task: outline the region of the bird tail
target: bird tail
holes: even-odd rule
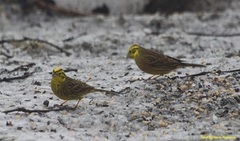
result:
[[[100,92],[105,92],[108,96],[108,94],[113,95],[118,95],[120,93],[112,90],[111,91],[100,89],[95,89],[95,91]]]
[[[185,67],[207,67],[205,65],[197,64],[183,63],[182,66]]]

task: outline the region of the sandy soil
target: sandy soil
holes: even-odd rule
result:
[[[189,32],[199,32],[218,35],[240,33],[239,22],[240,10],[234,9],[228,9],[220,13],[205,13],[201,14],[191,13],[175,14],[166,18],[155,15],[123,15],[123,17],[113,16],[98,16],[69,18],[49,17],[41,15],[9,19],[2,17],[2,31],[0,35],[1,39],[20,39],[27,37],[45,40],[59,46],[72,55],[68,55],[51,46],[35,42],[13,43],[6,43],[1,47],[0,64],[1,79],[20,76],[31,72],[35,72],[25,79],[14,80],[7,82],[0,82],[0,126],[0,140],[8,141],[13,140],[23,141],[42,140],[66,140],[70,141],[81,140],[94,140],[98,141],[113,140],[126,140],[130,141],[143,140],[173,140],[177,139],[196,140],[211,135],[223,137],[240,137],[240,112],[239,71],[222,73],[217,70],[225,71],[239,69],[240,59],[240,36],[224,37],[190,35]],[[43,110],[63,102],[52,93],[49,83],[51,79],[50,72],[57,66],[67,69],[77,69],[77,72],[73,71],[66,73],[71,77],[77,78],[97,88],[102,88],[107,90],[122,91],[119,96],[110,97],[100,93],[93,93],[86,96],[81,102],[79,108],[72,110],[54,111],[46,113],[35,113],[13,112],[6,114],[2,111],[23,107],[27,109]],[[193,63],[207,64],[207,68],[191,68],[179,69],[167,75],[154,80],[140,80],[152,76],[139,70],[133,60],[126,59],[128,48],[133,42],[148,48],[161,50],[166,54]],[[183,75],[211,71],[211,73],[192,78],[170,78]],[[74,106],[78,101],[69,101],[67,105]],[[30,64],[35,64],[15,70],[18,66]]]

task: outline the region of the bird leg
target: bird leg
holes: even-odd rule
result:
[[[62,106],[69,100],[65,100],[64,102],[59,105]]]
[[[87,82],[93,78],[89,77],[85,82]]]
[[[152,79],[157,79],[159,77],[163,75],[157,75]]]
[[[155,79],[159,77],[161,75],[154,75],[150,76],[147,80]]]
[[[147,79],[147,80],[151,80],[155,75],[153,75],[148,78]]]
[[[78,106],[78,105],[83,97],[81,97],[78,101],[74,108],[76,109]]]

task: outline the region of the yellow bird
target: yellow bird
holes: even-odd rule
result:
[[[185,63],[181,60],[165,55],[164,54],[153,50],[147,49],[144,48],[136,44],[133,44],[129,49],[127,57],[135,60],[135,62],[139,68],[141,70],[147,73],[154,75],[163,75],[169,73],[169,72],[178,68],[189,67],[206,67],[203,65],[199,64],[195,64]]]
[[[113,94],[117,93],[113,91],[109,91],[101,89],[97,89],[79,80],[74,79],[67,76],[61,68],[58,67],[53,70],[53,71],[51,83],[51,88],[54,94],[61,99],[66,100],[60,105],[62,105],[68,101],[69,100],[78,100],[77,104],[76,105],[75,107],[76,109],[81,99],[86,95],[90,93],[97,92],[104,92]]]

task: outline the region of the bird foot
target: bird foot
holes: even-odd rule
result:
[[[154,80],[161,76],[162,75],[154,75],[150,77],[146,80]]]

